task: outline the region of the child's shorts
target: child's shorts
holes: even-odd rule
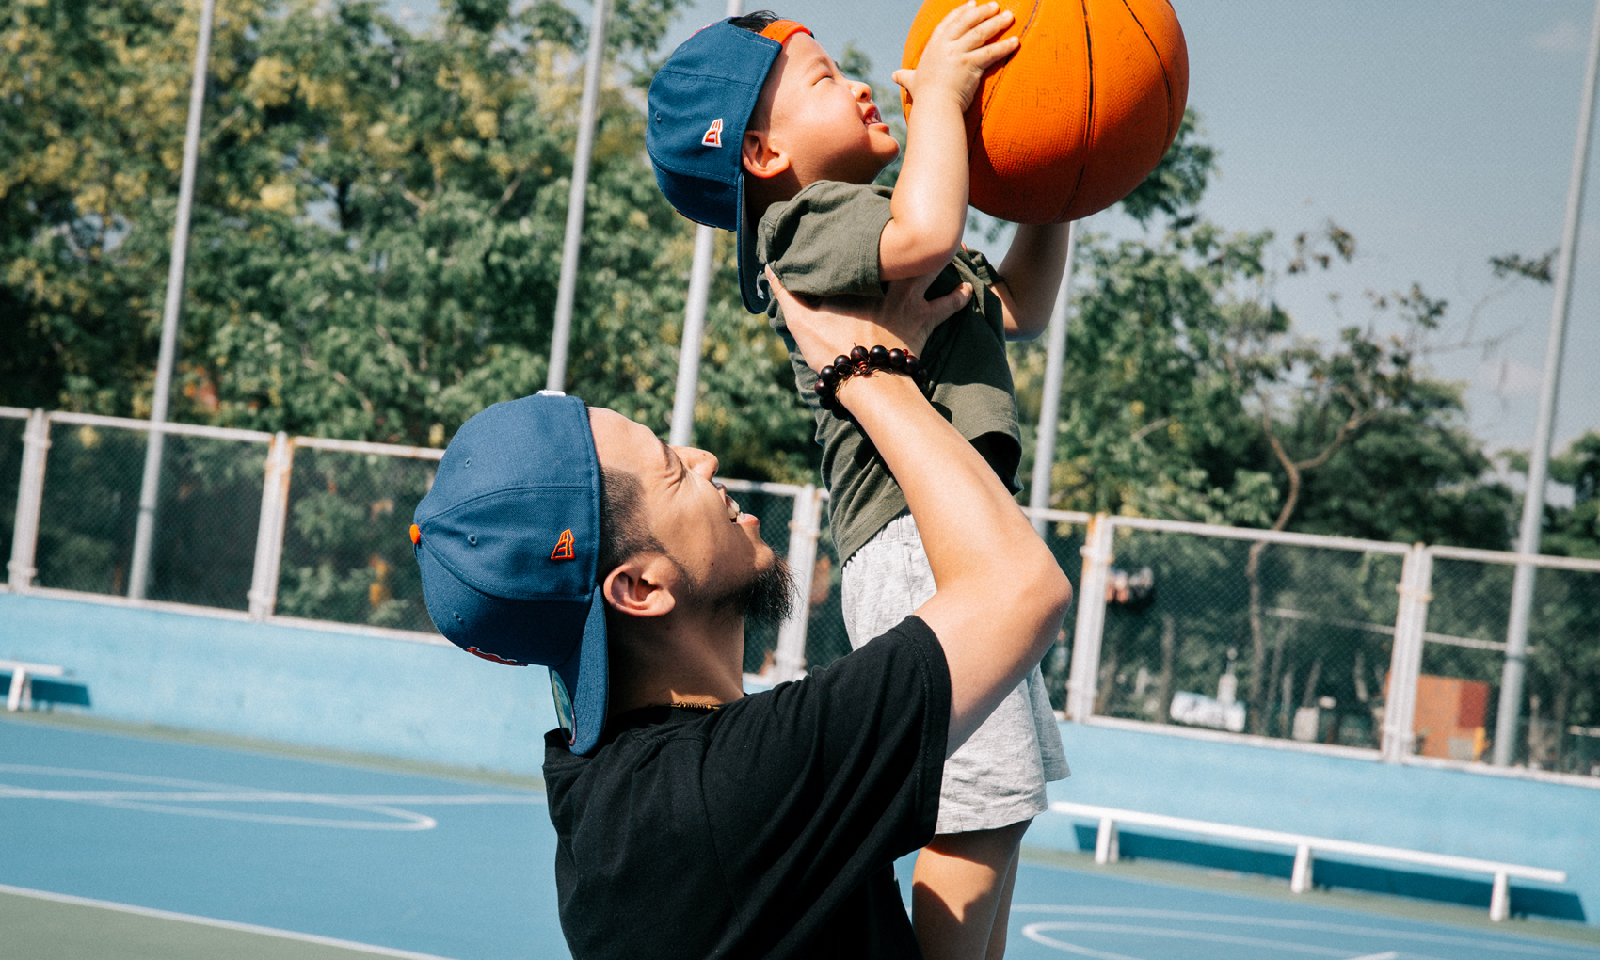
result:
[[[942,834],[997,828],[1031,819],[1047,809],[1046,783],[1069,776],[1058,727],[1037,665],[945,764],[936,832]],[[935,594],[934,579],[913,518],[904,511],[853,555],[844,568],[841,596],[843,615],[852,645],[856,649],[899,623]]]

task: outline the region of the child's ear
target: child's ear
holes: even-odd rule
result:
[[[791,159],[786,151],[773,145],[769,136],[766,132],[746,131],[741,145],[743,166],[746,172],[761,179],[770,179],[789,170],[791,166]]]

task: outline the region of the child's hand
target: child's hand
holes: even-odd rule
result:
[[[963,113],[971,103],[985,71],[1016,51],[1021,41],[1013,36],[996,42],[990,42],[1012,25],[1015,16],[994,2],[979,5],[969,0],[966,4],[953,9],[933,30],[915,70],[898,70],[891,78],[906,90],[913,103],[924,103],[941,98],[950,98]]]

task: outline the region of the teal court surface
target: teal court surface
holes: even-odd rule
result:
[[[538,783],[207,743],[181,735],[166,736],[31,719],[0,721],[0,958],[335,960],[382,956],[493,960],[568,957],[556,917],[552,870],[554,840]],[[1490,924],[1474,910],[1316,893],[1295,897],[1269,883],[1209,877],[1199,871],[1125,866],[1099,871],[1078,855],[1033,856],[1020,869],[1007,956],[1020,958],[1087,957],[1105,960],[1261,960],[1285,957],[1398,960],[1402,958],[1600,960],[1600,931],[1545,923]]]

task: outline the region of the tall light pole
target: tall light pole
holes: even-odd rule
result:
[[[1041,405],[1030,494],[1030,507],[1036,510],[1048,508],[1059,413],[1059,402],[1064,371],[1064,352],[1066,344],[1071,281],[1079,225],[1076,221],[1069,225],[1068,244],[1064,271],[1047,330],[1047,365]],[[1048,522],[1036,515],[1032,521],[1034,529],[1043,538]]]
[[[187,247],[198,158],[209,53],[213,24],[215,0],[202,0],[180,179],[180,189],[173,231],[161,337],[153,391],[149,433],[140,494],[128,594],[131,599],[143,599],[147,593],[153,540],[153,526],[164,448],[164,426],[167,420],[171,382],[184,286]]]
[[[676,446],[687,446],[693,443],[694,413],[697,399],[698,371],[709,292],[714,267],[713,256],[714,228],[699,224],[696,229],[694,254],[681,341],[676,391],[668,442]],[[726,17],[738,17],[742,12],[742,0],[727,0]]]
[[[572,314],[581,248],[586,192],[597,112],[601,69],[605,40],[607,0],[594,0],[586,61],[579,126],[570,185],[566,227],[553,324],[554,328],[546,389],[564,392]]]
[[[1600,74],[1600,0],[1596,0],[1568,194],[1560,245],[1537,420],[1529,462],[1528,482],[1517,550],[1531,555],[1539,552],[1550,441],[1556,415],[1562,355],[1586,176],[1597,79]],[[1510,766],[1519,732],[1535,567],[1519,563],[1515,569],[1507,634],[1507,645],[1494,736],[1493,762],[1497,766]]]

